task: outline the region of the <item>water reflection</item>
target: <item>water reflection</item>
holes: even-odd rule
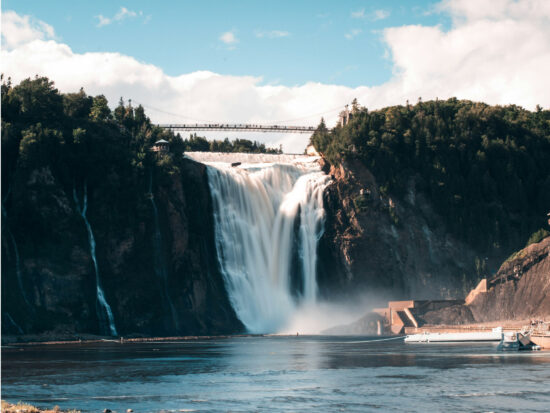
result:
[[[376,342],[365,339],[302,336],[298,337],[253,337],[167,343],[117,343],[83,344],[71,346],[2,347],[2,398],[15,402],[23,400],[47,407],[76,408],[86,411],[97,411],[106,408],[120,412],[130,408],[137,412],[167,410],[193,409],[201,411],[291,410],[296,411],[327,410],[363,411],[372,409],[418,411],[462,410],[509,411],[517,410],[546,411],[550,398],[547,392],[547,384],[550,379],[550,353],[500,353],[493,345],[449,344],[405,344],[401,342]]]

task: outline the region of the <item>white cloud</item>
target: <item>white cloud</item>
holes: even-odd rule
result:
[[[353,18],[357,18],[362,19],[360,18],[365,18],[365,9],[362,9],[355,11],[351,13],[351,17]]]
[[[158,67],[118,53],[74,53],[68,45],[50,39],[54,36],[53,28],[26,16],[19,16],[12,12],[3,12],[2,31],[5,46],[1,52],[2,71],[16,82],[36,74],[49,76],[63,92],[77,91],[82,85],[89,94],[105,94],[113,106],[121,96],[143,104],[154,123],[196,121],[269,123],[286,119],[288,124],[316,125],[324,115],[329,125],[335,122],[339,108],[356,97],[361,104],[373,109],[389,105],[402,104],[408,99],[413,103],[420,96],[424,99],[455,97],[483,101],[493,104],[518,104],[533,110],[536,104],[550,108],[550,78],[547,74],[550,62],[550,11],[545,2],[530,0],[489,2],[494,7],[485,7],[486,3],[479,0],[452,0],[440,4],[439,9],[453,17],[453,27],[448,30],[438,27],[415,25],[390,28],[383,31],[382,40],[386,43],[393,66],[393,75],[390,81],[378,86],[354,88],[310,82],[298,86],[265,85],[259,77],[222,75],[206,71],[170,76]],[[301,152],[310,137],[306,135],[251,134],[246,136],[271,145],[283,144],[286,151]]]
[[[287,31],[275,30],[271,30],[273,31],[256,31],[254,35],[258,38],[270,38],[270,39],[287,37],[291,34]]]
[[[373,21],[382,20],[387,18],[390,16],[390,12],[386,10],[381,9],[377,9],[379,10],[376,10],[372,13],[371,18]]]
[[[232,31],[228,31],[228,32],[223,33],[220,35],[219,40],[228,45],[232,45],[238,42],[238,40],[235,35]]]
[[[478,2],[471,0],[444,0],[437,4],[436,9],[441,12],[447,12],[452,16],[455,23],[462,23],[466,21],[485,20],[501,21],[506,19],[537,20],[544,20],[548,21],[550,14],[550,3],[546,0],[497,0]]]
[[[144,14],[140,11],[139,13],[128,9],[125,7],[121,7],[117,13],[112,17],[106,17],[100,14],[100,15],[95,16],[98,20],[97,27],[102,27],[110,24],[115,22],[119,22],[128,18],[132,18],[138,16],[138,13],[141,17]]]
[[[105,17],[104,16],[100,14],[95,17],[99,20],[98,21],[97,27],[100,27],[111,24],[113,19]]]
[[[538,102],[548,107],[550,103],[550,78],[546,73],[550,67],[550,3],[537,0],[508,1],[504,0],[483,2],[472,0],[450,0],[440,4],[440,9],[449,13],[453,19],[453,27],[447,32],[440,27],[410,26],[386,29],[383,36],[390,49],[394,67],[394,77],[392,81],[399,85],[400,90],[412,97],[416,95],[428,98],[453,96],[502,104],[516,103],[532,109]]]
[[[351,40],[355,37],[359,35],[362,31],[361,29],[352,29],[352,30],[344,35],[346,39]]]
[[[30,16],[26,15],[21,16],[12,11],[4,11],[1,16],[2,38],[2,48],[11,49],[34,40],[42,40],[55,38],[55,33],[53,27],[45,23]]]
[[[386,10],[382,9],[378,9],[368,14],[365,13],[365,8],[358,10],[351,13],[351,17],[357,19],[367,19],[367,18],[373,21],[381,20],[385,19],[390,16],[390,12]]]

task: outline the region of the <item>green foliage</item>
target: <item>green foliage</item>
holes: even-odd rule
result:
[[[460,239],[486,252],[502,249],[517,249],[531,232],[542,224],[550,202],[550,111],[539,108],[534,113],[517,106],[494,106],[454,98],[444,101],[419,101],[417,105],[395,106],[373,111],[354,106],[354,116],[345,127],[338,126],[329,131],[323,121],[310,139],[317,150],[331,162],[337,164],[350,157],[358,159],[376,176],[382,195],[405,197],[412,179],[416,182],[416,188],[424,193],[441,216],[449,230]]]
[[[364,195],[359,195],[354,198],[353,199],[354,206],[356,211],[359,212],[363,212],[367,211],[368,207],[368,198]]]
[[[63,106],[65,115],[69,117],[78,118],[85,118],[90,115],[90,111],[92,107],[93,102],[93,98],[86,95],[82,87],[78,93],[71,93],[63,95]]]
[[[542,228],[532,234],[528,240],[526,247],[534,243],[537,243],[541,241],[545,238],[549,236],[550,236],[550,231],[547,230],[543,228]]]
[[[278,154],[282,153],[282,149],[267,148],[265,145],[258,142],[245,139],[236,139],[232,141],[227,138],[223,140],[213,140],[209,141],[202,137],[196,135],[198,134],[191,134],[189,138],[183,141],[185,149],[185,151],[213,152],[236,153],[263,153]]]
[[[58,90],[54,87],[54,83],[47,78],[38,76],[31,80],[30,78],[24,80],[18,85],[7,92],[12,100],[16,100],[19,107],[19,116],[29,121],[40,122],[40,121],[49,123],[61,119],[63,115],[63,99]]]
[[[86,181],[91,192],[100,185],[106,193],[117,194],[121,187],[130,189],[148,173],[146,169],[155,167],[157,159],[150,150],[155,141],[162,139],[169,141],[173,157],[171,166],[165,170],[172,173],[178,170],[178,163],[183,162],[182,155],[185,146],[180,136],[152,125],[141,106],[134,109],[130,104],[117,108],[116,120],[112,117],[107,100],[103,95],[88,97],[82,88],[78,93],[61,94],[47,78],[38,77],[22,81],[18,86],[12,86],[10,79],[2,84],[2,189],[8,188],[16,182],[16,177],[21,175],[21,182],[25,182],[25,175],[36,169],[46,167],[68,191],[72,191],[73,185],[80,186]],[[125,199],[130,199],[133,195],[127,194]]]
[[[29,167],[44,166],[56,162],[59,158],[61,147],[64,143],[63,136],[59,131],[45,128],[39,123],[30,127],[22,132],[22,138],[20,142],[19,150],[20,158],[24,165]]]
[[[99,95],[94,97],[92,101],[92,105],[90,111],[90,117],[92,120],[100,122],[105,121],[111,118],[111,111],[108,106],[108,102],[104,95]]]
[[[137,181],[146,186],[153,168],[158,179],[167,179],[181,171],[184,151],[192,150],[234,152],[279,152],[264,145],[244,139],[213,141],[194,135],[185,140],[171,132],[151,124],[142,106],[133,107],[130,100],[126,105],[122,97],[112,114],[104,95],[89,97],[82,88],[76,93],[62,94],[54,87],[54,83],[45,77],[23,80],[19,85],[13,86],[10,79],[2,83],[2,187],[4,200],[8,190],[14,182],[26,182],[26,175],[34,170],[44,168],[71,194],[73,186],[80,187],[86,182],[91,195],[98,188],[104,193],[128,203],[140,191],[135,188]],[[161,138],[169,142],[170,153],[160,157],[151,152],[152,145]]]

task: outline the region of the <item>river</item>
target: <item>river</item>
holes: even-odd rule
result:
[[[396,411],[430,412],[445,411],[547,411],[550,404],[550,352],[498,352],[495,344],[406,344],[400,340],[381,341],[377,338],[358,337],[302,336],[252,336],[189,341],[121,344],[116,342],[64,345],[6,346],[2,348],[2,399],[12,402],[22,400],[38,406],[49,407],[57,405],[64,409],[74,408],[84,411],[101,411],[107,408],[120,413],[132,409],[136,412],[170,412],[193,411],[207,412],[288,411],[296,412],[313,411],[335,412]]]

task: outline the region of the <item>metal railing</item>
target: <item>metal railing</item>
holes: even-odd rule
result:
[[[175,130],[186,131],[201,131],[205,130],[218,131],[234,131],[257,132],[286,133],[314,133],[317,127],[311,126],[297,126],[275,125],[243,124],[211,123],[196,123],[194,124],[159,124],[158,126],[162,128],[177,131]]]

